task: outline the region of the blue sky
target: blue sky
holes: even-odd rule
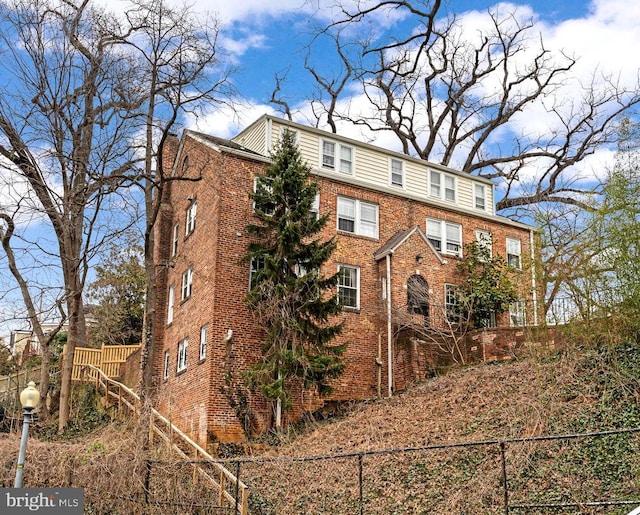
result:
[[[332,16],[333,0],[194,0],[194,9],[213,13],[221,22],[220,42],[238,72],[233,76],[237,88],[246,100],[234,113],[230,109],[212,110],[207,116],[188,121],[188,127],[221,137],[231,137],[264,113],[275,113],[275,107],[268,102],[274,87],[274,75],[289,68],[289,80],[281,90],[294,112],[296,121],[305,122],[312,85],[311,77],[303,68],[303,57],[300,50],[314,25],[326,23]],[[542,0],[526,3],[503,3],[463,0],[443,0],[446,10],[456,14],[461,24],[471,32],[482,22],[488,9],[510,12],[517,11],[525,19],[534,19],[538,31],[549,49],[568,52],[580,58],[574,72],[577,83],[589,81],[594,70],[614,74],[624,84],[635,84],[640,70],[640,2],[633,0],[556,1]],[[603,163],[611,162],[612,149],[603,149],[580,165],[584,171],[603,169]],[[380,29],[393,32],[407,29],[406,20],[382,17],[377,20]],[[526,124],[531,127],[546,127],[545,112],[527,113]],[[363,106],[362,97],[355,90],[351,97],[343,100],[355,111]],[[0,292],[13,281],[0,269]],[[392,148],[398,143],[391,137],[375,141],[381,146]],[[355,138],[363,136],[352,127],[342,127],[340,131]],[[0,306],[0,336],[7,334],[2,328],[2,308],[12,311],[16,306]],[[328,50],[315,55],[320,62],[331,54]],[[0,202],[3,194],[0,186]]]
[[[222,23],[222,41],[239,68],[235,80],[239,90],[249,101],[249,105],[241,109],[239,120],[227,112],[212,114],[211,119],[200,120],[195,128],[223,136],[231,136],[263,113],[275,108],[267,103],[274,86],[274,74],[289,68],[289,81],[282,90],[293,107],[302,107],[298,103],[308,97],[311,85],[310,76],[302,70],[300,46],[307,38],[306,34],[313,25],[327,20],[331,15],[332,0],[280,0],[274,3],[261,0],[243,0],[239,2],[224,0],[197,0],[194,8],[205,8],[218,16]],[[474,23],[490,8],[507,12],[517,8],[523,17],[536,19],[536,27],[548,47],[569,52],[581,57],[576,73],[583,73],[585,77],[595,69],[619,70],[631,80],[635,79],[640,63],[637,50],[640,46],[640,6],[637,0],[553,1],[549,0],[503,3],[463,0],[444,0],[446,11],[456,14],[463,23]],[[402,28],[402,20],[395,20],[386,27],[391,31]]]

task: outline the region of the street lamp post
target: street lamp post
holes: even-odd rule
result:
[[[40,394],[33,381],[30,381],[25,389],[20,393],[20,401],[23,408],[23,426],[19,453],[15,480],[14,484],[14,488],[22,488],[22,483],[23,473],[29,427],[32,417],[33,410],[38,406],[40,399]]]

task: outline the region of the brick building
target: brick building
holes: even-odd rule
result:
[[[285,127],[295,132],[301,153],[312,167],[321,191],[314,208],[331,215],[324,237],[337,236],[337,247],[328,266],[344,272],[338,290],[343,301],[345,325],[339,341],[348,341],[345,373],[335,382],[330,401],[372,398],[379,394],[388,395],[421,375],[416,349],[408,353],[397,347],[397,316],[408,313],[435,327],[446,322],[457,282],[456,264],[466,243],[482,239],[517,269],[522,300],[495,322],[503,326],[536,322],[534,275],[526,264],[533,260],[533,228],[494,214],[494,185],[489,181],[391,151],[270,116],[263,116],[230,141],[186,130],[176,150],[173,175],[192,180],[173,181],[165,193],[156,234],[156,260],[158,273],[157,348],[154,370],[158,380],[158,408],[202,444],[242,439],[242,419],[250,409],[256,429],[267,427],[271,414],[265,402],[241,389],[241,371],[259,358],[262,330],[254,322],[244,300],[251,278],[251,264],[243,261],[249,241],[245,228],[254,218],[250,193],[268,161],[267,155]],[[300,392],[289,418],[323,404],[309,392]],[[417,308],[411,299],[417,285],[429,294]]]

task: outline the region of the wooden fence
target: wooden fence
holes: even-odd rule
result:
[[[75,347],[72,375],[72,381],[79,381],[87,379],[86,373],[89,373],[89,379],[96,379],[94,370],[86,367],[90,365],[103,371],[104,374],[110,378],[115,378],[120,377],[120,365],[125,362],[130,355],[140,349],[141,345],[133,345],[111,346],[104,345],[100,348]]]

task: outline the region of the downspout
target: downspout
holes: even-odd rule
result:
[[[386,270],[387,292],[387,327],[388,349],[388,397],[391,398],[393,391],[393,357],[392,350],[393,352],[392,337],[392,315],[391,288],[391,254],[387,254],[386,259]]]
[[[270,153],[272,145],[272,136],[271,138],[272,130],[272,126],[273,126],[271,118],[267,118],[265,140],[265,155],[270,155]]]
[[[537,326],[538,324],[537,301],[537,292],[536,273],[536,269],[535,262],[534,231],[530,229],[530,245],[531,263],[532,285],[533,311],[534,325]]]

